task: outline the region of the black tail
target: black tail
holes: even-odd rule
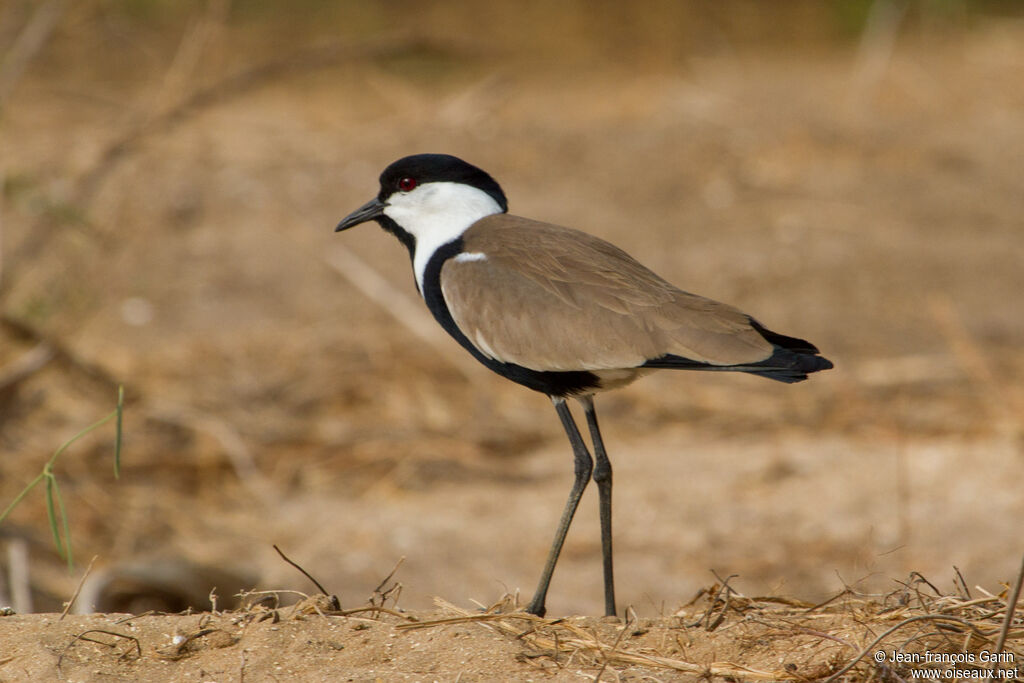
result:
[[[727,368],[737,370],[787,383],[794,383],[808,379],[807,374],[833,368],[833,363],[820,355],[793,351],[776,345],[773,355],[764,361],[746,366],[732,366]]]
[[[819,354],[819,350],[811,343],[802,339],[782,335],[767,329],[755,320],[751,319],[751,325],[768,341],[773,344],[775,350],[772,356],[765,360],[750,366],[763,368],[759,369],[742,370],[752,374],[787,383],[799,382],[807,379],[807,374],[833,368],[833,363]]]
[[[769,330],[753,319],[749,319],[751,324],[757,332],[773,345],[775,352],[767,359],[754,363],[731,365],[713,365],[670,354],[647,362],[642,367],[684,369],[714,371],[739,371],[787,383],[793,383],[806,380],[808,374],[833,368],[833,363],[820,355],[818,349],[808,341],[783,335]]]

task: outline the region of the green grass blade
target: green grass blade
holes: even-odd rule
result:
[[[57,503],[57,509],[63,529],[64,547],[64,551],[63,555],[68,565],[69,570],[73,571],[74,567],[73,560],[73,554],[71,542],[70,527],[69,523],[60,493],[58,483],[55,477],[52,478],[53,488],[53,493]]]
[[[82,430],[76,434],[60,446],[53,454],[48,462],[48,466],[51,466],[62,453],[75,442],[87,434],[111,420],[116,418],[118,414],[116,410],[108,415]]]
[[[124,394],[124,389],[123,385],[119,385],[118,390],[118,400],[116,410],[115,456],[114,459],[114,476],[119,479],[120,471],[120,460],[122,445],[122,427]]]
[[[55,544],[61,559],[66,559],[66,555],[64,549],[57,522],[54,503],[53,488],[55,483],[55,479],[51,473],[46,472],[46,500],[48,520]]]
[[[124,395],[123,385],[119,385],[117,406],[115,410],[103,418],[82,430],[66,441],[55,451],[44,465],[42,470],[14,499],[0,514],[0,523],[4,522],[12,511],[26,496],[34,488],[44,479],[46,480],[46,505],[48,520],[56,548],[61,558],[67,561],[69,569],[73,569],[73,553],[71,545],[70,526],[57,481],[53,471],[53,466],[60,455],[79,439],[109,421],[116,420],[114,475],[118,479],[120,472],[120,459],[123,435],[122,430]],[[63,538],[61,533],[63,527]]]
[[[46,473],[40,473],[25,487],[7,507],[0,516],[0,524],[4,521],[10,513],[21,501],[44,477]]]

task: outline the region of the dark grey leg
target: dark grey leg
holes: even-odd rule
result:
[[[564,398],[551,397],[573,449],[574,455],[574,469],[575,479],[558,526],[551,548],[536,591],[526,611],[539,616],[544,616],[546,596],[552,576],[569,528],[583,492],[589,481],[593,468],[593,461],[574,421]]]
[[[596,463],[593,473],[593,479],[598,488],[604,576],[605,606],[605,616],[616,616],[616,609],[614,589],[612,542],[612,469],[603,444],[598,425],[592,396],[586,396],[578,399],[583,406],[591,435]]]

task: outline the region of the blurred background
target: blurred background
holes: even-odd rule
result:
[[[721,574],[746,594],[777,593],[816,601],[845,587],[887,591],[914,570],[949,589],[955,572],[995,593],[1016,571],[1022,550],[1024,455],[1024,9],[1019,2],[951,0],[501,3],[213,0],[2,0],[0,21],[0,508],[10,503],[64,441],[114,408],[119,383],[126,387],[122,473],[113,478],[113,428],[107,424],[73,445],[55,465],[78,562],[70,573],[52,545],[42,487],[32,492],[0,527],[0,603],[41,611],[59,609],[96,555],[84,609],[203,608],[212,583],[225,604],[239,587],[314,589],[271,548],[275,543],[349,606],[363,602],[400,558],[401,606],[424,609],[436,594],[461,605],[533,589],[571,481],[572,457],[548,400],[488,373],[446,337],[417,298],[406,251],[372,224],[335,236],[336,221],[376,193],[378,173],[395,158],[417,152],[450,152],[486,169],[504,186],[513,213],[583,229],[614,242],[680,287],[739,306],[773,329],[814,341],[837,368],[792,387],[748,377],[662,372],[597,401],[616,475],[616,564],[620,602],[648,615],[673,609]],[[596,493],[586,493],[548,598],[551,613],[600,613],[602,600]]]

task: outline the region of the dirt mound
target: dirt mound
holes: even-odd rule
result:
[[[167,614],[62,616],[54,614],[16,615],[0,618],[0,676],[4,681],[195,680],[240,681],[287,680],[526,680],[538,677],[557,680],[681,680],[814,681],[842,676],[845,681],[894,680],[914,678],[976,678],[991,670],[1001,677],[1015,677],[1024,656],[1024,629],[1007,621],[1005,596],[939,595],[923,577],[915,576],[898,592],[872,599],[845,593],[817,606],[785,598],[747,598],[725,585],[713,585],[671,615],[640,619],[630,610],[625,619],[572,617],[546,620],[515,610],[511,597],[487,609],[464,609],[439,600],[437,612],[405,612],[380,604],[345,610],[324,596],[307,598],[289,607],[271,607],[266,601],[239,611],[178,615]]]

